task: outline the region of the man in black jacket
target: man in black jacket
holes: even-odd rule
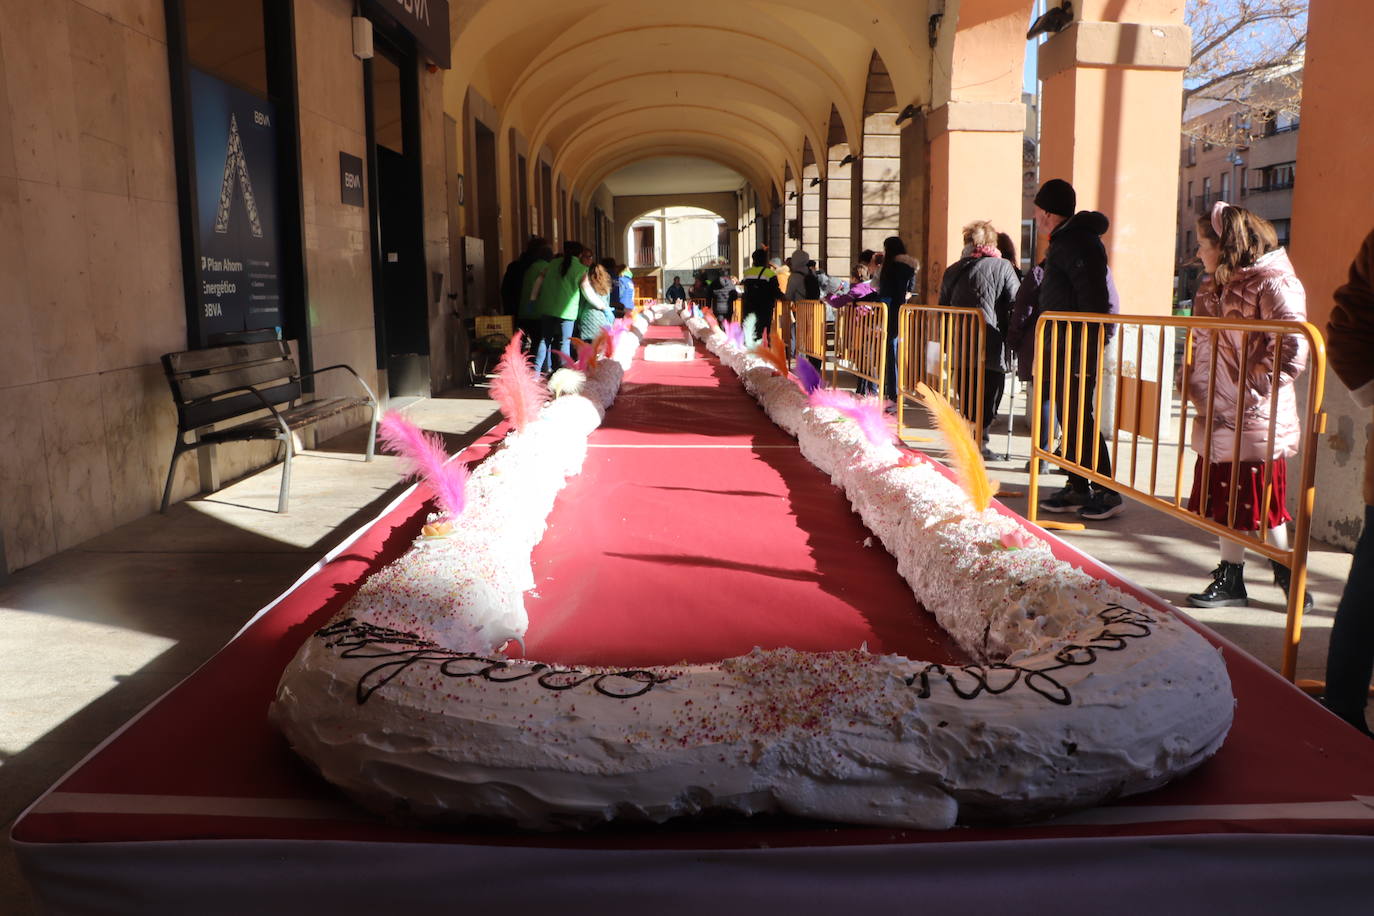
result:
[[[1106,314],[1111,311],[1106,250],[1100,238],[1110,226],[1107,216],[1097,211],[1076,211],[1076,194],[1072,186],[1059,178],[1046,181],[1034,198],[1036,227],[1050,238],[1039,293],[1044,310]],[[1088,324],[1085,330],[1060,335],[1057,348],[1056,401],[1061,407],[1064,432],[1062,451],[1065,457],[1110,478],[1112,474],[1110,455],[1100,431],[1094,438],[1098,363],[1098,342],[1102,325]],[[1116,491],[1069,472],[1067,485],[1040,502],[1040,508],[1052,512],[1076,512],[1081,518],[1097,520],[1110,518],[1124,511],[1122,497]]]
[[[538,257],[540,250],[546,243],[544,239],[536,236],[530,238],[522,254],[508,265],[501,282],[500,289],[503,313],[513,317],[518,316],[520,305],[519,298],[525,272]]]

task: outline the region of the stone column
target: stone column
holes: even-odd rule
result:
[[[895,124],[896,112],[879,112],[864,118],[864,139],[861,167],[853,170],[856,197],[852,212],[857,210],[858,228],[857,247],[881,250],[883,239],[899,232],[901,189],[901,129]]]
[[[1348,279],[1348,270],[1364,237],[1374,228],[1374,193],[1370,191],[1368,151],[1374,143],[1374,122],[1355,113],[1369,112],[1374,104],[1374,79],[1369,78],[1367,38],[1374,26],[1374,7],[1363,0],[1324,0],[1309,12],[1308,50],[1298,141],[1298,167],[1295,181],[1290,254],[1307,293],[1308,320],[1324,332],[1333,306],[1331,293]],[[1328,416],[1323,448],[1318,451],[1316,501],[1311,532],[1314,538],[1353,549],[1363,524],[1361,489],[1372,419],[1369,408],[1358,405],[1334,372],[1327,372],[1323,405]],[[1298,381],[1301,404],[1314,375],[1310,367]],[[1297,479],[1297,460],[1290,460],[1290,479]]]
[[[822,231],[820,213],[823,188],[820,184],[813,186],[812,182],[819,179],[819,166],[813,163],[804,167],[801,186],[801,224],[802,228],[800,246],[813,258],[820,258]]]
[[[852,186],[852,164],[840,164],[843,159],[850,154],[849,144],[838,144],[831,147],[828,153],[827,180],[823,183],[825,210],[824,236],[825,240],[824,250],[827,270],[833,275],[844,277],[855,259],[856,252],[852,240],[850,209]]]
[[[1040,180],[1058,177],[1069,180],[1076,189],[1078,209],[1102,210],[1112,222],[1104,241],[1124,314],[1167,315],[1171,312],[1180,147],[1182,77],[1191,53],[1189,28],[1175,23],[1158,23],[1077,21],[1039,48],[1039,70],[1042,83]],[[1124,428],[1136,396],[1144,398],[1164,424],[1172,394],[1172,371],[1153,379],[1157,348],[1172,349],[1172,335],[1144,330],[1144,361],[1133,369],[1123,366],[1123,375],[1134,388],[1121,392],[1124,404],[1120,425],[1113,414],[1116,403],[1114,349],[1108,350],[1101,391],[1103,429]],[[1121,335],[1122,352],[1134,354],[1136,334],[1129,329]],[[1140,432],[1146,433],[1155,421],[1153,413]]]
[[[1019,237],[1025,107],[1022,103],[952,101],[932,111],[924,121],[929,145],[929,216],[920,287],[928,304],[937,302],[940,280],[946,266],[960,258],[963,226],[975,220],[986,219],[1015,239]]]
[[[1170,314],[1176,223],[1175,201],[1179,170],[1182,74],[1190,59],[1190,31],[1183,25],[1079,21],[1052,37],[1039,48],[1039,72],[1042,83],[1041,136],[1041,179],[1063,178],[1075,185],[1079,209],[1098,209],[1108,215],[1113,227],[1104,239],[1124,312],[1139,314]]]
[[[913,302],[928,302],[927,287],[929,260],[926,254],[928,238],[929,202],[929,187],[928,125],[925,113],[919,111],[901,125],[900,144],[901,173],[898,234],[905,242],[909,252],[920,262]]]

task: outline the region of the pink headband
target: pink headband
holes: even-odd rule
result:
[[[1222,216],[1225,209],[1232,205],[1222,200],[1218,200],[1213,206],[1210,217],[1211,224],[1218,237],[1221,238],[1223,234]]]

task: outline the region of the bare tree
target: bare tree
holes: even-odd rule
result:
[[[1234,135],[1256,129],[1236,125],[1260,125],[1280,114],[1296,117],[1301,103],[1302,71],[1306,40],[1308,0],[1188,0],[1186,19],[1192,31],[1192,62],[1185,75],[1185,113],[1210,101],[1236,117],[1212,123],[1195,122],[1184,132],[1216,142],[1233,142],[1241,138]]]

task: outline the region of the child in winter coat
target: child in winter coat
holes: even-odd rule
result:
[[[1191,439],[1198,456],[1188,508],[1241,531],[1267,530],[1266,541],[1284,550],[1288,547],[1286,495],[1287,457],[1296,453],[1300,436],[1294,382],[1307,366],[1307,345],[1300,336],[1252,333],[1195,331],[1187,394],[1196,410]],[[1198,254],[1209,276],[1194,297],[1194,316],[1263,320],[1306,320],[1305,293],[1271,224],[1247,210],[1218,201],[1210,217],[1198,220]],[[1187,598],[1192,607],[1245,606],[1249,602],[1243,579],[1243,545],[1221,537],[1221,561],[1206,589]],[[1287,594],[1291,570],[1273,562],[1274,580]],[[1273,393],[1276,363],[1278,391]]]

